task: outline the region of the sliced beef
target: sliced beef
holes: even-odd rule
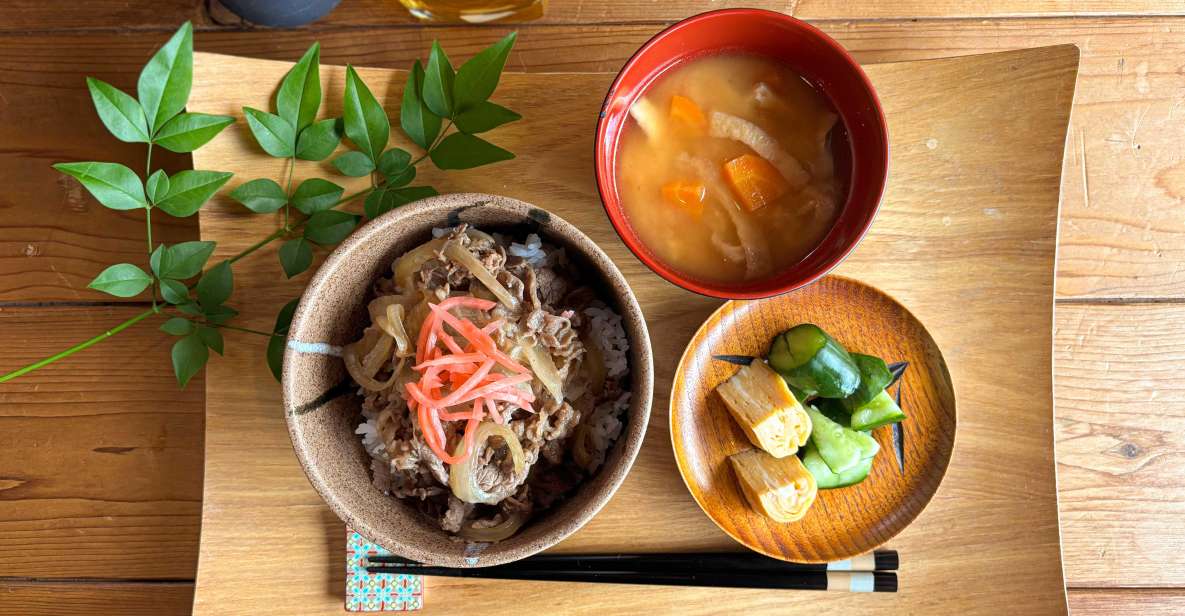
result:
[[[466,518],[473,509],[473,505],[464,502],[450,494],[448,498],[448,503],[447,508],[441,518],[441,528],[447,532],[456,533],[460,531]]]
[[[536,269],[535,276],[538,298],[543,305],[550,307],[560,306],[563,299],[569,289],[569,283],[551,267]]]

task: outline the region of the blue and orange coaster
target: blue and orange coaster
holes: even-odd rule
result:
[[[421,576],[404,574],[372,574],[365,571],[367,556],[390,555],[386,550],[370,542],[358,533],[347,528],[346,587],[345,610],[355,612],[405,611],[423,609],[423,581]]]

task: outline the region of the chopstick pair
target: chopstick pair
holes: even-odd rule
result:
[[[899,560],[896,551],[879,551],[849,560],[823,564],[806,564],[790,563],[754,554],[719,553],[567,555],[539,555],[504,565],[473,568],[453,568],[425,565],[395,556],[369,556],[367,570],[371,573],[396,573],[448,577],[682,586],[843,591],[848,592],[896,592]]]

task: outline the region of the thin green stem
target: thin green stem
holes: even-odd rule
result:
[[[299,230],[307,224],[307,219],[289,226],[287,225],[283,228],[278,229],[258,242],[245,249],[238,254],[228,260],[232,264],[258,250],[275,240],[282,238],[289,232]],[[339,199],[330,209],[349,202],[370,193],[375,188],[367,188]]]
[[[151,214],[153,206],[150,202],[146,207],[146,232],[147,252],[150,261],[154,249],[152,235],[152,225]],[[151,162],[152,158],[153,144],[150,139],[147,146],[145,177],[146,184],[152,172]],[[152,285],[152,300],[153,308],[157,309],[158,289],[158,282],[154,279]]]
[[[292,195],[292,188],[295,171],[295,163],[296,159],[294,155],[290,160],[288,174],[288,179],[286,192],[288,199],[284,206],[284,218],[283,227],[288,230],[289,224],[290,203]]]
[[[225,324],[216,324],[207,322],[202,324],[205,325],[220,328],[249,333],[267,337],[272,337],[278,335],[258,330]]]
[[[414,166],[430,156],[430,152],[434,149],[441,143],[448,132],[453,125],[453,121],[450,119],[436,139],[425,152],[425,153],[410,163],[410,166]]]
[[[157,313],[156,307],[145,311],[94,337],[60,352],[19,369],[0,376],[0,383],[6,382],[38,369],[90,347]]]
[[[151,164],[152,156],[153,142],[149,140],[147,147],[146,163],[145,182],[151,174]]]
[[[228,260],[232,264],[256,251],[271,242],[283,236],[289,230],[286,228],[281,228],[276,230],[272,233]]]

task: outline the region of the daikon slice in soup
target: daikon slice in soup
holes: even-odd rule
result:
[[[670,268],[690,277],[713,283],[737,283],[765,278],[795,265],[819,245],[836,220],[845,195],[836,175],[829,134],[838,121],[823,95],[793,71],[772,60],[752,55],[724,54],[693,59],[672,68],[657,79],[633,105],[617,151],[616,182],[626,218],[647,249]]]

